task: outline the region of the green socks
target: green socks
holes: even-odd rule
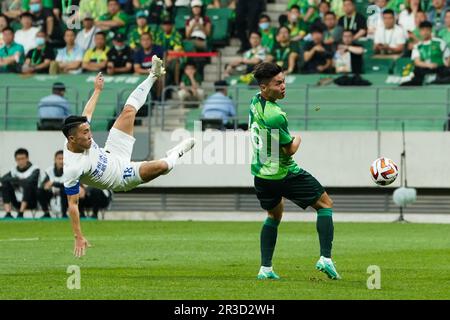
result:
[[[331,258],[332,243],[333,240],[334,230],[332,215],[332,208],[324,208],[317,211],[317,221],[316,226],[319,237],[320,247],[320,255],[327,258]]]
[[[272,267],[272,259],[276,243],[278,226],[281,222],[268,217],[265,221],[261,231],[260,243],[261,249],[261,266],[268,267]]]

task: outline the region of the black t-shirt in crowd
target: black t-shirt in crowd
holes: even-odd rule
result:
[[[352,17],[342,16],[338,21],[338,25],[342,27],[344,31],[345,30],[351,30],[353,34],[355,34],[361,30],[362,29],[363,29],[367,30],[367,26],[366,19],[365,17],[358,13],[355,13]]]
[[[356,74],[360,74],[363,73],[363,55],[361,54],[362,55],[355,54],[350,52],[351,61],[352,73]],[[359,47],[361,47],[361,45],[354,43],[352,43],[352,46]]]
[[[325,50],[325,52],[315,52],[313,56],[309,61],[305,63],[304,67],[304,71],[307,73],[315,73],[319,72],[317,69],[318,66],[325,65],[328,59],[332,59],[333,57],[333,52],[332,47],[328,45],[322,44]],[[314,42],[310,41],[306,43],[304,47],[304,51],[309,51],[316,45]]]
[[[126,46],[123,50],[120,50],[120,51],[113,47],[107,54],[108,58],[108,62],[113,62],[114,66],[114,67],[119,68],[125,67],[127,63],[129,63],[133,64],[133,53],[130,47]]]
[[[30,65],[32,66],[36,66],[44,62],[46,59],[55,60],[55,55],[54,50],[49,47],[50,46],[46,46],[42,49],[37,48],[30,50],[26,56],[27,60],[29,57],[30,61]],[[47,69],[42,69],[35,72],[39,73],[47,73],[49,72],[49,68],[45,68]]]

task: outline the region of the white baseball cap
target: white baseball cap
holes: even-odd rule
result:
[[[191,7],[200,6],[200,7],[204,5],[203,4],[201,0],[192,0],[191,5]]]

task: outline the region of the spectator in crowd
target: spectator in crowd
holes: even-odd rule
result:
[[[200,74],[198,73],[196,65],[193,63],[188,61],[184,68],[184,72],[181,78],[180,86],[180,90],[178,92],[179,97],[182,102],[198,102],[203,100],[204,96],[204,91],[201,87],[202,79]],[[198,107],[198,104],[194,103],[189,104],[184,106],[189,108]]]
[[[92,18],[92,21],[97,20],[102,16],[108,12],[107,0],[80,0],[79,5],[79,10],[75,12],[75,14],[70,18],[69,23],[73,23],[76,21],[83,19],[83,20],[87,17]]]
[[[376,31],[384,26],[383,21],[384,23],[383,15],[384,9],[385,11],[388,0],[375,0],[375,5],[369,9],[369,15],[367,19],[367,37],[372,38],[373,38]]]
[[[255,31],[251,33],[249,41],[251,48],[244,53],[242,57],[237,58],[227,65],[225,70],[224,77],[228,77],[235,71],[244,71],[245,73],[249,73],[253,71],[254,66],[266,60],[267,49],[261,45],[261,34]]]
[[[122,11],[118,0],[108,0],[107,5],[108,11],[97,20],[95,24],[100,30],[105,31],[112,31],[114,34],[119,33],[125,34],[126,30],[126,23],[128,18],[126,13]]]
[[[232,123],[230,120],[230,118],[236,117],[236,109],[235,105],[232,100],[228,97],[227,88],[227,82],[222,80],[214,82],[216,93],[207,98],[204,104],[202,111],[202,119],[222,119],[224,126],[232,127]]]
[[[432,6],[429,10],[427,14],[428,19],[432,24],[436,32],[440,31],[444,26],[444,24],[445,14],[448,9],[446,5],[446,0],[432,0]]]
[[[135,52],[134,57],[134,72],[137,74],[148,75],[148,71],[152,65],[152,59],[153,55],[157,55],[159,58],[163,59],[164,53],[162,47],[153,44],[152,34],[148,33],[143,33],[141,36],[141,47]]]
[[[333,65],[335,69],[336,73],[351,73],[359,75],[363,72],[363,58],[364,48],[358,44],[353,41],[353,35],[351,30],[345,30],[343,34],[341,43],[338,45],[337,50],[333,58]]]
[[[85,16],[82,23],[83,27],[83,28],[76,36],[75,42],[76,46],[80,48],[83,52],[83,55],[87,50],[91,49],[95,49],[95,42],[94,40],[96,32],[97,34],[100,30],[94,25],[94,19],[90,16]]]
[[[108,190],[103,190],[84,185],[80,185],[80,193],[79,210],[81,218],[87,218],[87,210],[92,209],[92,214],[91,218],[98,219],[98,212],[101,210],[107,209],[112,200],[112,192]]]
[[[274,62],[280,66],[286,74],[289,74],[295,72],[297,68],[297,62],[299,55],[300,50],[297,42],[292,42],[290,39],[290,29],[284,26],[278,29],[277,38],[276,37],[277,42],[272,50],[268,56],[266,60],[270,62]]]
[[[259,19],[259,25],[258,23],[260,33],[261,33],[262,38],[261,45],[266,48],[268,52],[272,51],[274,47],[276,40],[277,29],[276,28],[271,26],[271,19],[268,15],[264,14],[262,14]]]
[[[95,34],[94,41],[95,45],[94,49],[88,49],[84,55],[83,60],[82,66],[83,70],[90,72],[97,72],[104,71],[106,68],[108,58],[107,56],[109,49],[106,45],[106,36],[104,32],[99,32]]]
[[[288,10],[287,14],[283,15],[281,15],[279,19],[280,25],[286,24],[285,23],[285,22],[289,14],[289,12],[292,8],[293,6],[297,6],[300,10],[300,12],[302,19],[305,23],[312,24],[319,16],[316,3],[314,0],[289,0],[288,5]]]
[[[445,18],[445,27],[440,30],[437,35],[438,35],[438,37],[445,41],[445,42],[449,48],[450,46],[450,10],[448,11],[446,11]]]
[[[59,119],[64,119],[70,115],[71,115],[71,108],[68,100],[64,97],[66,89],[65,85],[60,82],[55,82],[52,87],[52,94],[41,99],[38,105],[38,115],[40,119],[46,118]]]
[[[330,2],[329,0],[330,6],[330,10],[335,13],[337,18],[339,18],[345,15],[344,6],[343,4],[344,0],[331,0]]]
[[[195,46],[197,50],[205,50],[207,47],[207,40],[211,33],[212,27],[210,19],[203,13],[202,2],[201,0],[192,0],[191,4],[192,8],[192,18],[186,21],[186,38],[194,41]]]
[[[343,7],[345,15],[338,19],[338,25],[342,27],[344,31],[345,30],[351,30],[354,36],[354,40],[358,40],[366,35],[367,31],[366,19],[360,14],[356,12],[355,6],[352,0],[344,0]]]
[[[407,0],[406,3],[406,7],[402,10],[401,11],[398,17],[398,24],[402,27],[405,32],[412,32],[416,29],[417,25],[415,23],[415,17],[418,11],[424,11],[421,7],[421,0]]]
[[[35,74],[33,73],[47,74],[49,73],[49,69],[51,62],[55,60],[55,54],[52,48],[46,42],[46,35],[43,31],[39,31],[36,36],[36,48],[32,49],[26,56],[25,62],[22,68],[22,73],[25,74]]]
[[[147,10],[149,13],[149,23],[159,25],[163,20],[171,17],[173,10],[173,5],[172,0],[133,0],[133,4],[136,10]]]
[[[25,12],[20,15],[20,20],[22,28],[15,33],[15,42],[23,46],[25,51],[25,55],[32,49],[36,48],[36,35],[40,28],[32,26],[33,20],[33,16],[29,12]]]
[[[4,46],[3,35],[3,30],[8,27],[9,27],[9,21],[7,17],[3,14],[0,13],[0,48]]]
[[[33,16],[33,26],[38,28],[46,34],[47,40],[52,47],[59,48],[64,46],[64,43],[62,34],[62,30],[61,26],[59,22],[54,16],[52,10],[48,8],[44,8],[41,0],[30,0],[30,11]]]
[[[374,43],[374,53],[385,56],[391,55],[395,55],[397,56],[402,54],[405,48],[406,38],[404,30],[399,26],[395,23],[395,19],[394,12],[390,9],[386,9],[383,13],[384,26],[377,29],[375,34]]]
[[[173,24],[171,20],[167,18],[162,21],[161,26],[161,30],[156,33],[155,40],[155,44],[161,46],[165,52],[169,50],[180,51],[183,49],[182,42],[182,35],[175,29]]]
[[[318,7],[318,16],[314,22],[312,23],[315,25],[320,24],[320,23],[324,24],[324,20],[327,13],[330,12],[334,12],[331,10],[330,3],[324,0],[323,0],[319,2]]]
[[[336,49],[337,45],[341,41],[343,32],[342,27],[337,24],[337,20],[336,15],[332,12],[327,12],[324,17],[324,44],[331,46],[333,48],[333,52]]]
[[[136,50],[141,45],[140,40],[143,33],[151,33],[151,30],[147,20],[148,16],[147,12],[142,10],[136,13],[136,25],[131,31],[129,38],[130,47],[134,50]]]
[[[284,25],[286,25],[290,30],[290,35],[291,41],[299,41],[303,39],[307,33],[308,31],[308,27],[306,23],[303,19],[300,13],[300,9],[298,5],[293,5],[290,9],[288,13],[287,20]]]
[[[67,29],[64,34],[64,40],[66,44],[66,47],[58,50],[55,62],[51,64],[50,70],[50,74],[64,73],[77,74],[82,73],[83,50],[75,44],[75,39],[76,37],[74,29]]]
[[[133,53],[130,47],[126,43],[126,38],[122,33],[117,33],[114,38],[113,43],[113,48],[108,52],[107,75],[121,74],[132,73],[133,69]]]
[[[62,217],[66,218],[68,205],[67,197],[64,190],[63,169],[63,152],[64,151],[60,150],[55,153],[54,160],[54,165],[48,168],[42,172],[38,190],[37,191],[37,199],[41,207],[44,212],[43,218],[51,218],[50,212],[49,208],[51,199],[55,197],[59,197],[60,199],[61,211]]]
[[[330,45],[325,45],[323,37],[323,32],[321,28],[312,28],[311,33],[312,41],[306,43],[304,49],[304,60],[305,64],[303,68],[305,73],[330,73],[332,70],[332,65],[333,51]]]
[[[264,9],[265,5],[265,0],[258,0],[246,1],[238,0],[236,6],[236,34],[240,41],[240,48],[237,52],[241,54],[250,48],[250,43],[249,45],[248,38],[249,32],[254,31],[258,29],[258,18],[260,23],[261,23],[259,18]]]
[[[432,32],[432,24],[428,21],[424,21],[419,25],[421,36],[424,39],[414,46],[411,57],[414,62],[415,67],[414,70],[414,76],[412,80],[401,84],[403,86],[418,86],[423,84],[426,75],[431,74],[437,74],[437,79],[444,79],[449,80],[450,50],[442,39],[433,37]]]
[[[29,152],[25,149],[21,148],[16,150],[14,155],[16,164],[16,167],[12,168],[10,172],[9,172],[1,178],[2,186],[2,194],[4,210],[6,214],[4,218],[13,218],[12,213],[11,215],[12,208],[18,210],[17,218],[23,218],[24,212],[28,209],[36,208],[37,201],[36,196],[40,171],[40,170],[29,161]],[[16,192],[20,192],[22,195],[21,201],[19,201]]]
[[[415,17],[415,24],[417,27],[411,32],[407,32],[407,52],[410,53],[415,45],[421,41],[422,40],[423,40],[421,35],[420,32],[419,25],[427,19],[426,13],[423,11],[417,11]]]
[[[24,61],[24,50],[23,46],[18,44],[14,42],[14,32],[11,28],[7,27],[2,32],[3,36],[4,46],[0,48],[0,73],[7,72],[20,72],[22,65]]]

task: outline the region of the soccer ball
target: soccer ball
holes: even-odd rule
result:
[[[384,186],[388,185],[394,182],[398,175],[398,168],[396,164],[389,158],[382,157],[375,160],[372,164],[370,168],[371,176],[375,183],[379,185]]]

